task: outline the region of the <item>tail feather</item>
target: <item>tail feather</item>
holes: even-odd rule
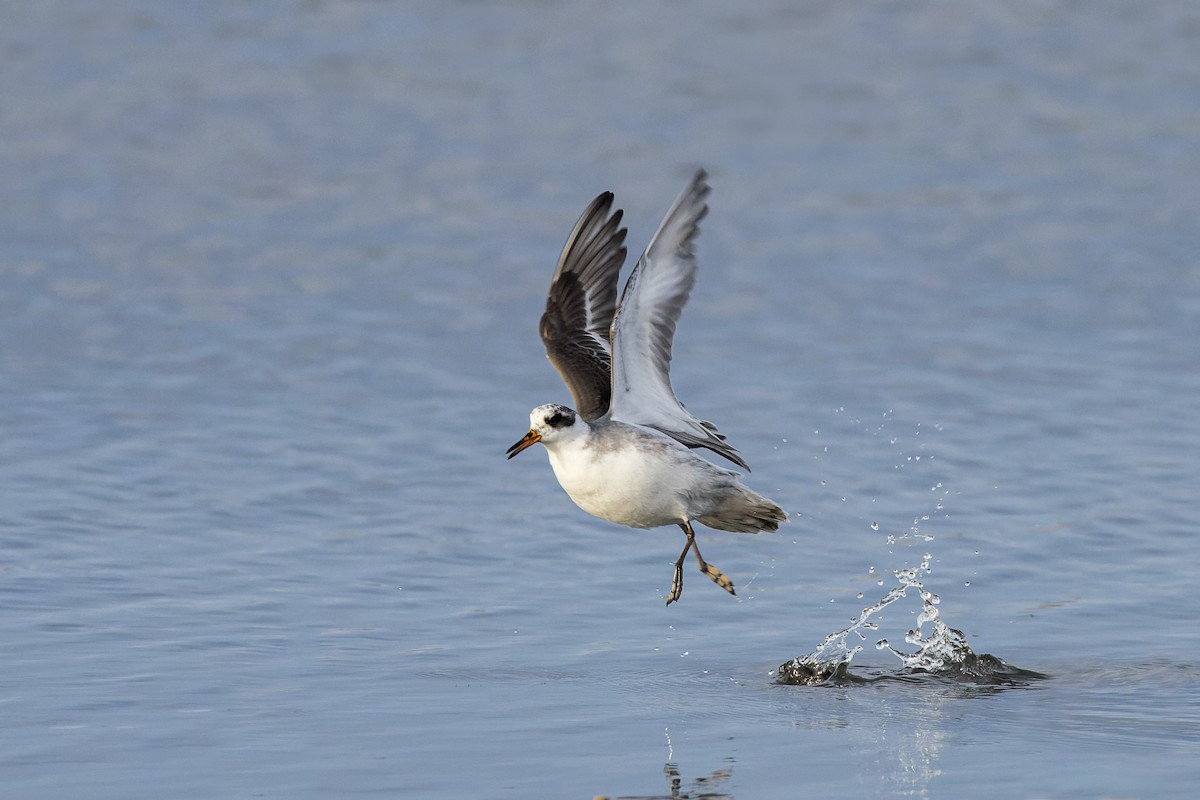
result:
[[[725,531],[755,533],[762,531],[776,531],[781,523],[788,519],[786,512],[772,501],[738,484],[739,493],[727,493],[718,506],[707,514],[696,517],[697,521],[708,527]]]

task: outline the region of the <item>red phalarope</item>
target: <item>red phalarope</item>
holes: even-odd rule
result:
[[[693,452],[703,447],[749,471],[748,465],[712,423],[693,416],[676,398],[668,376],[675,325],[694,285],[696,268],[692,245],[701,219],[707,214],[708,177],[702,169],[673,204],[626,282],[619,305],[616,294],[618,274],[627,254],[621,209],[613,210],[613,193],[601,193],[582,214],[566,242],[553,277],[539,330],[548,355],[572,394],[576,410],[557,404],[540,405],[530,413],[531,430],[508,450],[508,458],[541,441],[560,485],[580,508],[605,520],[640,529],[678,524],[688,539],[676,562],[668,605],[681,597],[684,559],[693,550],[702,573],[733,595],[733,581],[701,557],[692,526],[693,520],[720,530],[740,532],[774,531],[788,516],[778,505],[741,484],[738,473],[719,467]]]

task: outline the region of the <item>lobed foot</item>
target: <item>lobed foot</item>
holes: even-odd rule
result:
[[[721,571],[711,564],[704,563],[701,567],[701,572],[706,575],[714,582],[732,595],[736,595],[732,581]]]

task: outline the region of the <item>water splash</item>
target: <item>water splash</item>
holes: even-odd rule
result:
[[[878,624],[870,620],[873,615],[905,596],[907,589],[903,586],[893,587],[881,600],[864,609],[854,621],[845,629],[829,634],[821,644],[810,654],[795,658],[779,667],[778,680],[784,683],[813,684],[847,676],[847,670],[854,657],[863,649],[863,645],[848,646],[847,641],[852,635],[865,642],[867,636],[861,631],[878,629]]]
[[[939,609],[940,597],[926,588],[924,580],[930,569],[931,554],[925,553],[918,567],[898,569],[893,572],[897,582],[880,600],[865,608],[847,628],[830,634],[813,652],[782,664],[776,673],[779,683],[810,685],[829,683],[865,682],[870,679],[854,676],[848,671],[852,660],[863,648],[862,644],[847,645],[852,636],[863,642],[868,638],[863,631],[875,631],[880,626],[871,619],[888,606],[908,596],[910,590],[916,591],[923,607],[916,619],[916,626],[905,634],[905,642],[918,648],[912,652],[904,652],[883,639],[876,641],[876,649],[889,651],[901,661],[900,673],[877,675],[870,681],[915,674],[926,674],[987,685],[1013,685],[1045,676],[1010,665],[990,654],[977,655],[970,648],[963,632],[947,625],[943,620]]]

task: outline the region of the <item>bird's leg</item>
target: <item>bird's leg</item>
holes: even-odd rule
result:
[[[666,604],[668,606],[679,599],[682,593],[683,575],[683,563],[688,553],[695,545],[694,533],[689,523],[679,523],[687,536],[686,544],[674,565],[674,571],[671,592]]]
[[[678,524],[687,536],[687,542],[676,563],[671,594],[666,605],[679,599],[682,592],[682,564],[689,550],[694,550],[700,571],[732,595],[736,595],[732,581],[721,571],[714,566],[707,563],[700,553],[690,521]]]

